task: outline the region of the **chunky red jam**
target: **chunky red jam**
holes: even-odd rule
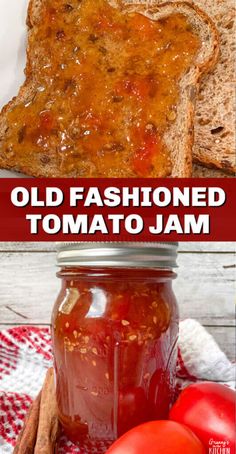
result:
[[[65,268],[58,274],[62,279],[62,288],[55,305],[52,318],[52,331],[55,361],[57,400],[60,420],[66,432],[73,441],[79,441],[85,437],[94,440],[113,440],[134,426],[149,420],[166,418],[173,398],[176,361],[176,344],[178,332],[178,311],[175,298],[171,287],[171,280],[175,275],[170,271],[139,269],[113,269]]]

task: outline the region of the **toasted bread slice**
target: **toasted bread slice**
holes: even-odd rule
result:
[[[235,46],[236,24],[236,9],[234,0],[226,0],[222,2],[221,0],[193,0],[200,7],[204,7],[204,9],[214,21],[220,33],[220,57],[212,73],[206,78],[202,82],[196,106],[195,129],[195,141],[193,149],[193,153],[194,161],[206,166],[218,168],[230,173],[236,173],[236,144],[235,121],[235,108],[236,104],[235,91]]]
[[[29,39],[27,53],[26,80],[19,93],[2,111],[0,118],[0,167],[17,170],[31,176],[50,177],[132,177],[137,176],[158,177],[162,176],[189,177],[192,171],[192,155],[194,107],[201,77],[214,66],[218,58],[219,42],[217,31],[209,17],[197,7],[184,2],[146,5],[129,2],[112,2],[109,13],[125,24],[122,30],[123,43],[119,36],[119,27],[116,22],[108,22],[105,13],[99,23],[98,16],[107,5],[107,0],[97,0],[96,4],[90,0],[72,1],[67,4],[57,0],[51,4],[45,0],[31,0],[28,13]],[[111,88],[107,74],[113,74],[112,99],[117,105],[111,107],[111,98],[100,99],[105,86]],[[91,84],[75,99],[74,92],[87,81],[93,68],[96,76],[94,80],[95,90]],[[152,33],[157,24],[166,41],[156,49]],[[93,5],[94,22],[94,27],[90,29],[91,23],[79,11],[89,5]],[[70,44],[73,48],[72,64],[69,59],[57,61]],[[85,63],[79,55],[81,41],[84,46],[85,40],[89,40]],[[156,76],[153,67],[153,62],[158,51],[162,59]],[[89,61],[90,55],[95,56],[90,67],[90,73],[83,73],[83,66]],[[117,85],[116,71],[125,75],[125,80]],[[181,42],[184,47],[180,54],[172,54],[172,49],[179,49]],[[96,102],[97,116],[87,107]],[[86,122],[80,108],[84,102],[86,106]],[[61,8],[59,21],[53,4]],[[105,122],[101,122],[99,108],[103,111]],[[142,38],[144,42],[144,54],[140,56]],[[179,59],[180,64],[171,62],[171,57]],[[137,33],[134,38],[133,31],[133,17]],[[82,70],[76,73],[75,60]],[[190,56],[193,45],[197,47],[194,54]],[[75,38],[75,22],[79,30]],[[145,127],[140,134],[140,127],[144,122]],[[56,20],[58,29],[52,28]],[[125,61],[123,47],[128,56]],[[168,26],[170,30],[170,40],[168,40]],[[63,76],[69,67],[71,72]],[[187,41],[182,42],[182,35]],[[168,67],[173,64],[168,74]],[[158,112],[155,118],[155,107]]]
[[[204,78],[201,83],[199,95],[196,102],[196,111],[194,125],[194,135],[193,158],[195,162],[209,168],[215,168],[230,173],[236,173],[236,144],[235,121],[235,108],[236,104],[235,91],[235,46],[236,24],[236,9],[234,0],[193,0],[192,3],[205,11],[214,22],[219,32],[220,40],[220,56],[214,70]],[[155,0],[157,2],[162,3],[163,0]],[[145,0],[140,0],[141,3],[145,4]]]
[[[229,173],[226,173],[218,168],[212,167],[206,167],[202,165],[194,164],[193,167],[193,178],[230,178],[233,176]]]

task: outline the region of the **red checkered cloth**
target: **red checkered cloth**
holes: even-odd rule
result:
[[[46,371],[52,364],[52,353],[50,332],[49,328],[19,327],[0,332],[0,454],[12,453],[18,435],[23,425],[24,419],[31,402],[35,398],[42,386]],[[220,349],[210,334],[197,322],[189,319],[180,323],[179,349],[177,371],[176,394],[182,388],[190,383],[200,380],[223,382],[234,388],[235,367]],[[78,447],[71,443],[66,437],[62,436],[59,442],[58,453],[63,454],[81,454],[104,453],[107,447],[103,444],[93,446],[89,444]]]

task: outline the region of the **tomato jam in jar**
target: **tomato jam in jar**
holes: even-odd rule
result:
[[[166,418],[173,399],[176,367],[178,327],[179,320],[177,303],[172,288],[172,279],[176,277],[172,270],[176,266],[177,244],[170,243],[60,243],[58,254],[58,264],[61,268],[58,274],[62,281],[62,287],[54,307],[52,318],[52,331],[57,401],[60,421],[67,435],[75,442],[85,438],[92,441],[112,441],[134,426],[149,420]]]

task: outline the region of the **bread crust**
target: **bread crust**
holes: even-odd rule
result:
[[[228,174],[235,174],[236,170],[236,145],[235,122],[235,46],[236,20],[236,3],[232,0],[227,0],[223,1],[219,0],[194,0],[200,7],[204,3],[204,8],[215,22],[218,29],[220,41],[220,57],[214,69],[209,76],[203,79],[196,105],[195,128],[195,141],[193,149],[193,157],[194,161],[209,168],[214,168],[223,171]]]
[[[157,20],[176,12],[180,12],[186,15],[191,23],[197,27],[201,40],[208,34],[208,44],[210,48],[209,52],[204,51],[204,46],[203,44],[194,64],[188,74],[181,80],[180,99],[178,110],[177,119],[173,126],[166,132],[164,138],[171,152],[172,166],[172,177],[191,177],[192,171],[192,151],[194,140],[194,115],[196,98],[199,91],[199,86],[201,77],[213,68],[217,61],[219,54],[219,36],[216,28],[213,22],[202,10],[192,3],[186,2],[167,2],[159,5],[158,0],[150,2],[147,1],[135,2],[127,0],[121,3],[125,11],[139,12]],[[20,89],[18,95],[11,100],[2,110],[0,116],[0,167],[24,173],[27,175],[38,177],[61,177],[58,158],[55,153],[51,155],[51,160],[50,164],[46,166],[40,165],[39,159],[29,152],[29,156],[25,164],[17,161],[17,156],[13,160],[10,155],[8,158],[3,152],[4,137],[11,126],[7,124],[6,117],[7,112],[14,108],[18,103],[26,102],[34,93],[37,76],[33,74],[30,62],[31,46],[29,43],[31,34],[33,29],[40,20],[40,10],[42,5],[45,0],[30,0],[27,17],[28,33],[27,60],[25,71],[26,78],[24,83]],[[78,175],[68,174],[67,177],[75,177]]]

